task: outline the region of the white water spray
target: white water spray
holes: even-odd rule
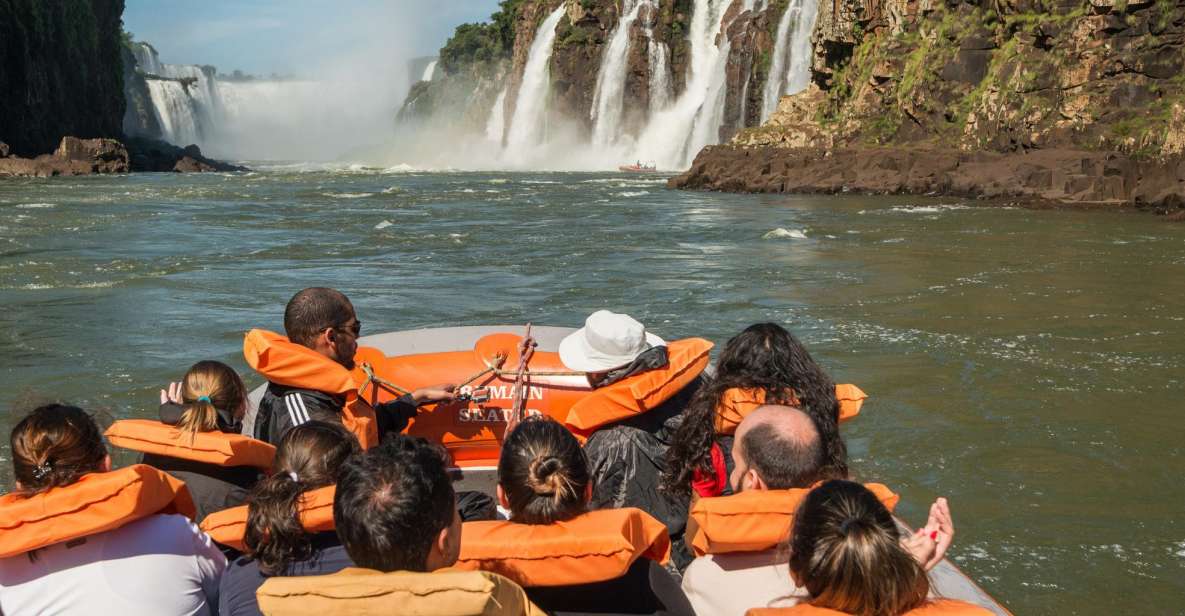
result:
[[[806,88],[810,78],[810,63],[812,51],[810,38],[817,15],[817,0],[792,0],[785,10],[780,20],[770,68],[763,94],[762,122],[766,121],[776,109],[781,96],[798,92]]]
[[[485,133],[487,140],[501,144],[505,131],[505,100],[508,90],[508,86],[502,89],[495,101],[485,128]]]
[[[530,48],[507,137],[507,148],[517,152],[521,149],[536,145],[542,139],[546,126],[546,105],[550,90],[550,64],[558,23],[565,13],[566,6],[562,3],[545,20],[536,33],[535,38]]]
[[[620,138],[622,130],[622,117],[624,105],[624,87],[627,74],[630,43],[630,32],[644,3],[637,0],[622,0],[622,13],[603,55],[594,92],[590,116],[594,123],[592,138],[593,144],[602,146],[614,144]]]

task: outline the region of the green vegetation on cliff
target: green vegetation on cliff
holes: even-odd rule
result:
[[[489,22],[463,24],[456,29],[453,35],[439,52],[440,66],[447,74],[455,74],[467,67],[492,63],[509,58],[513,49],[515,20],[519,9],[525,0],[500,0],[499,10],[491,15]]]
[[[121,17],[124,7],[124,0],[0,0],[0,140],[9,144],[15,154],[27,156],[50,152],[56,148],[64,135],[83,137],[120,137],[125,104],[122,83],[121,40]]]
[[[832,29],[816,47],[816,80],[825,92],[814,122],[838,141],[872,144],[926,143],[938,147],[1002,151],[1047,147],[1067,147],[1121,151],[1144,157],[1168,152],[1185,100],[1185,0],[1009,0],[974,2],[947,0],[924,6],[896,0],[878,0],[868,11],[846,11],[850,0],[844,0],[822,20]]]

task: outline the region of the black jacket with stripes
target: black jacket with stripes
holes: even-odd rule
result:
[[[260,402],[255,421],[254,434],[256,438],[278,446],[281,439],[291,428],[313,420],[341,423],[341,415],[345,400],[344,396],[337,396],[318,391],[284,386],[270,382]],[[398,433],[407,427],[408,420],[417,414],[417,406],[409,394],[396,400],[378,405],[375,409],[380,439],[388,432]]]

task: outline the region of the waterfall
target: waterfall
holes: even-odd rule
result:
[[[198,115],[193,100],[179,81],[156,79],[148,79],[147,83],[156,115],[161,127],[164,138],[171,143],[182,145],[198,143],[199,125]]]
[[[425,68],[420,80],[428,82],[432,81],[438,64],[438,59],[433,59]]]
[[[652,26],[653,14],[647,21],[645,32],[648,42],[649,94],[649,111],[651,116],[669,107],[673,96],[670,78],[669,55],[669,48],[664,42],[655,40]],[[656,3],[651,5],[653,11],[659,10]]]
[[[500,144],[503,139],[505,131],[505,99],[508,91],[508,87],[504,87],[499,94],[496,99],[487,122],[485,132],[487,140]]]
[[[530,48],[507,137],[508,147],[529,147],[537,144],[543,136],[546,120],[546,104],[550,89],[550,61],[556,36],[556,28],[566,9],[565,4],[561,3],[546,19],[535,34],[535,38]]]
[[[644,3],[637,0],[622,0],[620,18],[611,36],[602,58],[595,88],[591,110],[591,118],[594,122],[592,142],[596,145],[611,145],[619,139],[621,131],[621,118],[624,106],[624,87],[627,74],[630,43],[630,32]]]
[[[160,75],[163,70],[159,61],[157,53],[153,47],[146,43],[141,42],[132,44],[131,49],[138,68],[145,74]]]
[[[817,0],[792,0],[785,10],[779,22],[775,46],[763,94],[762,122],[766,121],[774,111],[782,95],[795,93],[807,87],[810,76],[810,63],[812,51],[810,39],[817,13]]]
[[[723,106],[723,91],[727,54],[727,40],[723,49],[716,45],[717,35],[721,32],[725,12],[732,0],[695,0],[688,36],[690,60],[685,90],[670,107],[653,116],[640,138],[634,158],[655,162],[663,168],[683,168],[699,149],[708,143],[713,143],[718,139],[705,137],[709,132],[701,127],[708,123],[701,116],[720,115],[713,111]]]

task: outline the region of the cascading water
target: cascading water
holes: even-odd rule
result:
[[[428,82],[432,81],[439,61],[434,59],[426,66],[424,71],[421,77],[421,81],[425,81]]]
[[[567,5],[561,4],[543,22],[536,33],[535,38],[530,48],[507,136],[507,149],[517,154],[522,154],[521,149],[533,146],[540,142],[546,127],[546,111],[547,101],[550,91],[550,65],[558,23],[565,13]]]
[[[680,168],[686,166],[688,159],[704,145],[715,142],[716,138],[709,138],[707,130],[692,130],[708,123],[701,118],[705,115],[718,117],[717,108],[723,106],[724,69],[728,50],[717,46],[716,41],[723,25],[724,14],[732,0],[695,0],[688,37],[690,62],[685,90],[668,109],[654,115],[639,139],[633,158],[646,161],[653,161],[663,168]]]
[[[131,47],[139,71],[144,74],[155,114],[159,122],[164,139],[177,145],[202,144],[203,139],[218,121],[222,114],[221,99],[213,69],[189,65],[161,64],[155,50],[147,44],[141,43]]]
[[[649,111],[651,116],[669,107],[673,97],[670,75],[669,58],[669,49],[665,43],[655,39],[653,29],[653,13],[647,17],[647,24],[644,31],[648,42],[649,86]],[[650,3],[652,12],[657,12],[658,8],[657,3]]]
[[[508,91],[508,87],[504,87],[499,93],[491,110],[489,118],[486,125],[485,132],[487,140],[501,144],[505,131],[505,100]]]
[[[817,14],[817,0],[792,0],[785,10],[780,20],[770,68],[763,94],[762,122],[766,121],[776,108],[781,96],[798,92],[806,88],[810,80],[811,36]]]
[[[165,139],[171,143],[185,145],[199,142],[199,122],[193,101],[181,83],[177,81],[160,79],[148,79],[147,83],[155,112]]]
[[[620,138],[622,130],[622,117],[624,105],[624,89],[628,64],[630,41],[630,32],[645,2],[637,0],[622,0],[621,15],[603,55],[594,92],[590,116],[594,122],[592,140],[594,145],[612,145]]]

